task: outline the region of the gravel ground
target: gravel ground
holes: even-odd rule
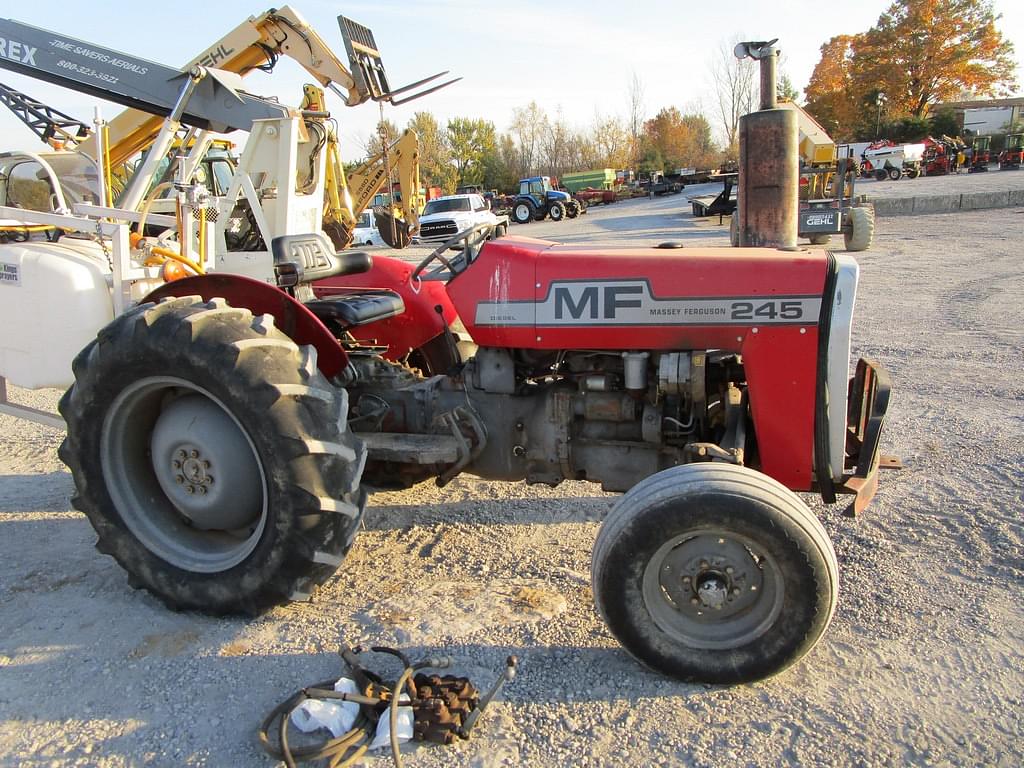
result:
[[[428,483],[404,492],[376,495],[351,555],[314,603],[277,608],[256,621],[170,613],[148,594],[129,589],[123,571],[93,549],[94,535],[84,517],[70,510],[71,479],[54,454],[61,436],[53,430],[0,416],[0,764],[7,766],[150,765],[271,766],[256,744],[255,729],[265,711],[296,688],[339,673],[339,644],[395,643],[418,655],[440,650],[453,656],[454,668],[485,686],[510,652],[520,657],[520,675],[483,720],[472,739],[452,747],[407,746],[408,766],[831,765],[1022,765],[1024,666],[1022,490],[1024,486],[1022,332],[1013,308],[1024,306],[1024,271],[1018,254],[1024,211],[1008,210],[880,220],[875,248],[859,255],[863,274],[855,330],[855,352],[880,358],[893,375],[896,390],[882,448],[902,456],[907,469],[883,475],[880,493],[865,515],[854,521],[808,497],[834,539],[841,566],[841,604],[828,634],[803,663],[764,683],[727,688],[676,683],[638,667],[609,636],[592,607],[588,566],[594,538],[615,497],[578,482],[550,489],[461,478],[441,490]],[[533,236],[654,243],[669,239],[725,245],[728,226],[690,220],[681,196],[595,208],[580,220],[514,227]],[[23,402],[53,408],[57,393],[15,393]],[[389,765],[386,755],[367,763]]]

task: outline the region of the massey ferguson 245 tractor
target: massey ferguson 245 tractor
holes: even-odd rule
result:
[[[878,365],[862,359],[850,380],[851,328],[859,268],[852,257],[816,249],[568,246],[524,237],[491,238],[485,227],[461,233],[416,264],[352,251],[336,253],[321,229],[323,159],[309,124],[324,114],[267,114],[281,105],[236,102],[233,126],[251,132],[225,199],[213,199],[181,169],[175,189],[178,216],[152,215],[149,225],[167,227],[158,244],[127,230],[139,212],[83,205],[70,212],[62,196],[52,213],[0,206],[0,216],[65,231],[58,243],[40,238],[0,246],[6,346],[35,338],[39,343],[3,349],[1,375],[21,386],[71,385],[59,403],[68,434],[59,452],[75,478],[74,504],[94,525],[99,550],[116,558],[130,579],[173,608],[220,614],[256,613],[291,599],[307,599],[342,563],[360,526],[369,489],[451,481],[459,473],[554,486],[566,479],[587,480],[623,494],[602,525],[593,553],[593,590],[598,610],[617,639],[638,660],[673,677],[713,682],[749,681],[776,673],[805,655],[825,632],[837,604],[837,558],[824,528],[797,493],[853,494],[858,510],[874,495],[889,381]],[[49,33],[8,27],[43,68],[45,52],[76,64],[76,47],[86,52],[92,70],[114,61],[120,83],[160,65]],[[201,118],[204,103],[226,103],[223,97],[175,109],[168,122]],[[184,77],[199,96],[211,77],[198,66]],[[36,156],[38,182],[60,185],[49,162]],[[468,355],[450,326],[460,319],[476,348]],[[250,226],[244,251],[224,230]],[[159,105],[135,93],[129,104],[159,114]],[[178,280],[165,261],[176,261],[196,273]],[[92,336],[72,360],[60,351]],[[744,215],[753,223],[757,201],[747,200]],[[195,228],[213,208],[217,223]]]

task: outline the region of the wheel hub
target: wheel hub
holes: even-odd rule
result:
[[[243,528],[258,519],[262,502],[259,468],[245,436],[227,413],[209,399],[199,395],[189,395],[173,401],[163,409],[154,427],[151,442],[152,465],[158,482],[170,501],[192,526],[205,530],[233,530]]]
[[[715,574],[707,577],[702,580],[697,590],[697,595],[700,602],[704,607],[719,610],[725,605],[729,592],[728,586],[725,580]]]
[[[645,568],[643,591],[645,603],[655,621],[664,631],[694,647],[711,648],[730,648],[743,644],[763,633],[781,608],[782,582],[773,560],[755,553],[754,543],[732,532],[702,531],[676,537],[662,546]]]

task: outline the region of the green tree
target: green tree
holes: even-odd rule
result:
[[[496,152],[496,133],[493,123],[479,118],[454,118],[448,122],[446,130],[447,143],[451,156],[451,160],[457,174],[459,184],[479,184],[483,183],[485,157]]]
[[[421,178],[425,184],[439,186],[447,194],[454,191],[457,179],[456,171],[452,164],[451,154],[447,144],[445,132],[440,126],[434,116],[429,112],[416,112],[407,126],[416,132],[419,138],[419,158]]]

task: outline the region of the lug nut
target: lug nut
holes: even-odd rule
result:
[[[688,584],[692,581],[691,580],[690,576],[686,575],[688,576],[683,576],[682,581],[684,584]]]
[[[203,463],[203,467],[206,469],[210,469],[211,465],[211,463],[207,460],[205,460],[201,463]]]
[[[173,460],[172,463],[172,467],[175,469],[180,469],[182,465],[180,460]]]
[[[214,477],[212,475],[208,475],[206,478],[206,484],[208,485],[212,485],[214,481]]]
[[[207,488],[204,486],[200,485],[199,488],[199,493],[204,496],[207,492]]]
[[[195,492],[195,487],[191,485],[187,485],[189,486],[186,486],[186,492],[189,494],[194,494]]]
[[[185,450],[181,448],[177,453],[178,458],[183,459],[187,458],[187,454]]]
[[[731,566],[727,566],[725,570],[727,574],[733,574],[735,569]]]
[[[699,604],[699,600],[696,598],[691,598],[690,602],[694,605],[698,605]]]
[[[732,591],[732,595],[735,596],[739,596],[741,591],[739,588],[734,588]]]
[[[702,560],[700,563],[700,568],[705,569],[709,568],[709,563],[706,561]]]
[[[198,458],[199,454],[200,453],[196,450],[195,449],[191,450],[190,455],[193,458]]]
[[[183,475],[179,474],[178,474],[175,479],[178,484],[183,484],[185,479]]]

